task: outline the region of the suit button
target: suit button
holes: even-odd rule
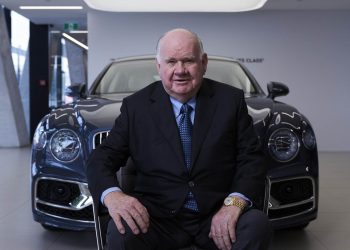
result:
[[[176,212],[176,210],[172,210],[171,209],[170,214],[174,215]]]
[[[193,188],[195,185],[193,181],[189,181],[188,184],[189,187]]]

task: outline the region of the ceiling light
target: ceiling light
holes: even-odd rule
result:
[[[79,10],[84,8],[81,6],[19,6],[20,9],[25,10]]]
[[[176,0],[172,1],[158,0],[103,0],[105,1],[97,0],[84,0],[87,5],[91,8],[103,11],[122,12],[232,12],[247,11],[256,9],[261,8],[265,4],[267,0]]]
[[[66,33],[63,33],[62,36],[74,43],[79,46],[86,50],[88,50],[88,46],[87,46],[71,36]]]
[[[89,32],[86,30],[72,30],[70,31],[69,32],[69,33],[82,34],[86,34]]]

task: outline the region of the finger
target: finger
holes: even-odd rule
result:
[[[230,223],[228,226],[229,236],[232,243],[234,243],[236,240],[236,234],[235,230],[236,226],[236,223]]]
[[[121,234],[124,234],[125,233],[125,229],[121,221],[121,216],[120,218],[119,214],[117,214],[112,217],[118,230]]]
[[[134,205],[135,210],[133,214],[133,217],[136,222],[140,228],[143,233],[146,233],[148,229],[149,225],[149,217],[150,217],[147,210],[141,203],[136,200],[135,204]]]
[[[222,236],[216,235],[218,236],[213,237],[214,242],[219,249],[226,249],[224,244]]]
[[[221,236],[219,240],[222,247],[221,249],[230,249],[232,248],[232,244],[230,240],[229,234],[227,226],[227,223],[224,223],[220,224],[220,230],[218,230],[220,236]]]
[[[209,238],[214,238],[214,234],[215,236],[214,231],[214,226],[212,221],[209,234]]]
[[[121,215],[122,217],[125,221],[134,234],[139,234],[140,231],[133,218],[129,213],[126,213]]]
[[[232,242],[231,242],[229,234],[224,234],[222,238],[223,244],[225,247],[225,249],[227,249],[231,250],[232,246]]]
[[[212,238],[214,242],[219,249],[226,249],[223,247],[225,247],[223,239],[221,232],[222,231],[216,230],[215,229],[212,233]]]
[[[141,230],[144,233],[146,233],[148,228],[148,222],[145,222],[144,219],[140,213],[135,209],[132,214],[132,217],[134,221],[135,221],[137,225]]]
[[[143,221],[144,221],[148,228],[149,224],[149,219],[150,217],[146,208],[145,208],[140,202],[138,206],[135,206],[136,209],[141,216]]]

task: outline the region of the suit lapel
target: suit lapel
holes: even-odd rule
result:
[[[150,97],[151,104],[150,105],[150,113],[159,129],[162,134],[166,139],[173,149],[177,157],[183,166],[184,164],[184,159],[181,142],[176,121],[171,103],[168,95],[165,91],[160,81],[159,83]]]
[[[207,132],[211,125],[216,108],[216,102],[214,98],[214,92],[207,80],[203,80],[203,84],[198,94],[196,104],[196,109],[194,127],[193,131],[192,146],[192,164],[191,171],[195,163],[200,152],[201,147],[207,135]]]
[[[163,136],[164,136],[173,149],[180,162],[185,168],[183,151],[177,125],[172,106],[168,95],[163,88],[162,84],[160,82],[150,96],[150,113],[155,122]],[[207,135],[207,132],[210,127],[216,108],[216,102],[214,98],[214,92],[207,80],[203,80],[203,84],[198,94],[196,102],[196,110],[192,142],[192,165],[190,171],[191,171],[198,156],[202,145]]]

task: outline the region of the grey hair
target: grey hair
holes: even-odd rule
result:
[[[201,57],[204,53],[203,43],[202,42],[200,38],[196,33],[186,29],[177,28],[179,29],[175,29],[168,31],[161,36],[158,40],[156,47],[156,58],[159,63],[160,59],[160,52],[161,42],[164,37],[169,33],[175,30],[183,30],[188,32],[191,33],[197,42],[199,46],[200,52]]]

